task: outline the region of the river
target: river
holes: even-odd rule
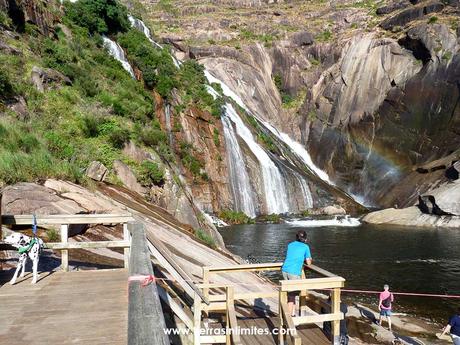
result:
[[[286,245],[295,238],[295,233],[302,229],[307,231],[313,258],[315,264],[346,279],[346,288],[365,290],[380,290],[384,284],[388,283],[393,291],[439,294],[460,294],[460,231],[449,229],[417,229],[413,228],[363,225],[352,227],[329,226],[325,227],[307,227],[285,224],[256,224],[254,225],[238,225],[221,228],[220,231],[229,250],[234,253],[251,262],[281,262],[284,258]],[[394,312],[406,313],[442,323],[460,304],[460,300],[425,297],[411,297],[396,296]],[[354,295],[343,293],[344,299],[349,302],[357,301],[376,306],[377,298],[371,295]],[[271,278],[276,280],[279,276],[272,273]]]

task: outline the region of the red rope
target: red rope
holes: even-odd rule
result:
[[[135,275],[137,276],[132,276],[128,277],[128,282],[137,281],[142,281],[141,286],[144,287],[150,284],[151,283],[155,283],[155,279],[154,275]]]
[[[460,298],[460,295],[436,294],[413,293],[408,292],[390,292],[395,295],[409,296],[430,297],[451,298]],[[345,289],[341,289],[341,292],[357,293],[368,294],[380,294],[381,292],[382,291],[363,290]]]

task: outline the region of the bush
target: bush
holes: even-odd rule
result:
[[[265,215],[261,217],[261,220],[268,223],[274,223],[279,224],[281,221],[281,216],[277,214],[272,214],[268,215]]]
[[[428,23],[431,24],[436,23],[438,21],[438,17],[434,16],[433,16],[429,18]]]
[[[9,99],[15,95],[16,94],[16,90],[11,81],[6,71],[1,68],[0,71],[0,101]]]
[[[203,162],[194,156],[193,153],[194,150],[191,144],[182,141],[179,145],[179,156],[183,165],[196,177],[201,177],[201,170],[204,166]]]
[[[226,210],[222,210],[219,214],[219,218],[230,224],[246,224],[251,223],[254,221],[249,217],[245,214],[246,213],[240,211]]]
[[[110,132],[108,139],[112,146],[116,148],[121,149],[124,147],[125,143],[129,141],[130,137],[130,130],[121,128],[117,128]]]
[[[44,134],[47,143],[47,147],[49,151],[59,159],[69,159],[75,154],[75,149],[72,144],[69,143],[70,140],[67,139],[55,132],[51,131]]]
[[[140,183],[148,188],[152,185],[163,186],[164,182],[164,170],[160,168],[158,164],[154,162],[148,161],[144,161],[140,166],[138,170],[138,178]]]
[[[205,243],[212,248],[216,248],[216,244],[213,238],[207,233],[202,229],[198,228],[200,229],[195,229],[195,233],[196,237]]]
[[[86,28],[92,34],[98,33],[101,34],[112,34],[125,31],[129,29],[130,25],[127,17],[128,13],[126,7],[115,0],[80,0],[74,3],[66,2],[66,17],[79,26]]]
[[[46,230],[46,235],[49,242],[56,242],[60,241],[60,235],[56,229],[52,228]]]
[[[168,98],[172,89],[177,86],[176,74],[177,70],[169,53],[166,49],[161,50],[152,46],[144,34],[135,29],[132,29],[127,32],[119,35],[117,42],[126,50],[128,55],[137,67],[141,70],[145,84],[150,89],[156,88],[157,92],[164,98]]]

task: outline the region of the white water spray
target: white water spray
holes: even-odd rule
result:
[[[126,58],[123,49],[115,42],[107,37],[103,36],[104,47],[108,50],[109,54],[121,63],[124,69],[135,79],[135,75],[133,70],[130,64]]]

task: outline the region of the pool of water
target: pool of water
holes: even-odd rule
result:
[[[388,283],[393,291],[438,294],[460,294],[460,229],[419,229],[404,227],[397,227],[362,225],[355,227],[327,226],[323,227],[304,227],[291,224],[257,224],[253,225],[237,225],[219,229],[228,248],[232,252],[251,262],[279,262],[283,261],[287,244],[295,238],[295,233],[299,230],[307,230],[314,264],[346,278],[346,288],[365,290],[380,290],[384,284]],[[394,312],[406,313],[444,323],[446,318],[460,305],[460,299],[447,299],[427,297],[409,297],[397,296],[394,306]],[[355,300],[377,306],[377,297],[372,295],[353,295],[344,293],[344,298],[349,301]],[[277,279],[276,273],[272,278]]]

